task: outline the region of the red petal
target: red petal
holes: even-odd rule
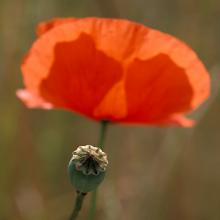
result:
[[[131,64],[128,68],[126,79],[126,94],[128,106],[128,111],[127,120],[134,121],[159,121],[166,118],[170,115],[177,113],[186,112],[193,108],[192,103],[194,92],[193,88],[184,69],[177,66],[167,55],[162,54],[146,61],[136,60]]]
[[[175,121],[183,125],[189,123],[183,118],[182,114],[195,108],[208,97],[210,84],[208,75],[202,63],[188,46],[171,36],[135,23],[124,20],[92,18],[78,19],[58,19],[39,25],[38,32],[41,36],[32,47],[22,66],[22,70],[26,88],[33,98],[42,102],[48,103],[52,106],[64,108],[81,113],[98,120],[108,119],[114,121],[137,123],[161,124]]]
[[[123,81],[118,82],[120,83],[115,84],[113,88],[109,90],[109,91],[103,99],[101,103],[97,106],[94,112],[94,116],[101,120],[104,118],[105,119],[111,121],[115,121],[119,120],[119,121],[127,115],[127,109],[126,96]]]
[[[33,108],[39,108],[48,109],[52,109],[53,107],[51,103],[48,103],[44,100],[38,96],[36,96],[32,94],[29,91],[25,90],[21,90],[23,89],[16,91],[16,95],[28,106],[26,107]]]
[[[190,127],[194,125],[195,123],[195,121],[190,119],[188,119],[182,115],[178,114],[180,115],[174,115],[169,118],[163,122],[165,123],[163,124],[175,125],[185,127]]]
[[[66,24],[74,22],[78,20],[77,18],[54,18],[48,21],[39,23],[37,26],[36,30],[37,36],[41,36],[42,35],[53,28],[63,24]]]
[[[94,118],[93,111],[105,95],[117,81],[121,78],[122,72],[120,64],[113,59],[107,56],[102,52],[96,49],[93,39],[88,35],[83,33],[73,40],[66,31],[71,31],[71,29],[67,29],[62,32],[58,31],[53,38],[49,35],[46,34],[39,39],[35,44],[21,67],[23,72],[26,86],[30,93],[36,94],[44,99],[47,103],[51,103],[54,107],[66,108]]]

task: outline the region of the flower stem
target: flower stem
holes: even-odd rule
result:
[[[78,192],[77,190],[77,196],[75,202],[75,206],[71,215],[69,219],[70,220],[75,220],[77,217],[79,213],[79,212],[81,209],[84,198],[86,194],[84,193]]]
[[[98,147],[100,147],[103,151],[104,147],[104,143],[106,135],[107,127],[107,126],[109,122],[107,121],[102,121],[101,123],[100,134],[98,142]]]
[[[90,204],[90,207],[88,216],[88,220],[93,220],[95,215],[96,206],[97,194],[97,190],[94,190],[92,193]],[[102,150],[104,147],[104,143],[106,135],[108,121],[102,121],[101,123],[100,134],[98,142],[98,148],[99,146]]]

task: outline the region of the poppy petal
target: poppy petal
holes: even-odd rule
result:
[[[195,125],[195,121],[187,118],[183,115],[179,114],[174,114],[176,115],[170,116],[166,121],[165,119],[162,123],[161,121],[161,124],[171,125],[171,126],[175,125],[183,127],[190,127],[194,125]]]
[[[127,116],[127,107],[125,93],[124,85],[123,81],[122,81],[118,83],[114,85],[114,86],[106,95],[103,99],[101,103],[99,104],[95,110],[94,115],[102,120],[104,118],[105,120],[114,121],[119,120]]]
[[[37,36],[39,37],[44,34],[48,31],[55,27],[56,27],[60,25],[74,22],[78,20],[77,18],[54,18],[48,21],[42,22],[41,22],[37,25],[36,32]]]
[[[179,66],[166,54],[160,54],[150,59],[144,61],[137,59],[135,60],[128,66],[126,78],[126,94],[128,105],[128,114],[127,119],[132,122],[143,121],[159,121],[166,117],[175,113],[182,113],[187,112],[198,106],[203,101],[206,99],[209,93],[209,78],[206,71],[199,60],[193,60],[191,65],[187,69]],[[198,74],[201,78],[197,84]],[[197,71],[199,71],[199,75]]]
[[[134,52],[136,57],[135,59],[131,61],[129,65],[136,59],[139,60],[146,61],[162,55],[166,55],[176,66],[182,69],[192,88],[193,92],[191,100],[191,109],[195,108],[203,102],[209,96],[210,92],[210,78],[208,72],[193,50],[189,47],[183,42],[170,35],[163,33],[153,29],[150,29],[146,36],[146,40],[142,42],[138,49]],[[159,58],[157,63],[154,64],[156,69],[158,64],[159,66],[161,61]],[[164,69],[166,72],[166,65]]]
[[[35,96],[28,91],[27,90],[19,89],[21,90],[17,90],[16,94],[18,98],[19,97],[27,106],[27,107],[31,108],[35,108],[52,109],[53,107],[53,105],[52,104],[47,102],[38,96]]]
[[[158,124],[177,124],[188,127],[192,123],[182,115],[194,109],[208,97],[210,89],[210,81],[207,71],[195,53],[184,43],[169,35],[130,21],[118,19],[87,18],[81,19],[69,18],[67,19],[55,19],[40,24],[37,31],[40,36],[32,46],[22,65],[22,71],[25,85],[29,95],[22,99],[29,105],[28,96],[34,100],[32,106],[41,107],[49,103],[53,107],[63,108],[83,114],[97,120],[110,120],[120,122]]]
[[[40,38],[36,42],[27,56],[22,66],[22,71],[27,89],[33,94],[37,94],[46,101],[59,108],[65,108],[88,116],[94,118],[93,111],[107,93],[117,81],[119,81],[122,75],[122,69],[119,63],[113,59],[107,56],[101,51],[97,50],[94,41],[89,35],[82,33],[73,40],[70,32],[70,28],[65,29],[61,32],[58,27],[53,30],[56,34],[45,34]]]

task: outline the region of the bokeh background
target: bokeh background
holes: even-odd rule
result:
[[[38,22],[55,17],[66,17],[70,16],[83,17],[89,16],[120,17],[136,21],[172,34],[190,44],[201,58],[210,72],[212,80],[212,94],[209,100],[200,108],[190,115],[198,121],[197,125],[193,128],[188,129],[178,128],[163,128],[143,126],[133,126],[111,125],[108,131],[105,149],[109,155],[110,165],[106,179],[99,189],[98,209],[96,219],[115,220],[219,220],[220,216],[220,42],[220,0],[79,0],[0,0],[0,173],[0,220],[66,220],[73,206],[75,193],[69,182],[66,169],[71,153],[76,146],[86,144],[96,144],[98,138],[99,124],[71,113],[59,110],[48,111],[38,110],[29,110],[15,97],[15,90],[22,87],[20,64],[23,56],[35,38],[34,28]],[[86,219],[89,202],[88,195],[79,219]]]

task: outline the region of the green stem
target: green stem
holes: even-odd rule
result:
[[[76,196],[75,206],[71,215],[69,219],[70,220],[75,220],[77,217],[79,213],[79,212],[81,209],[84,198],[86,194],[85,193],[77,192],[77,198]]]
[[[96,207],[97,194],[97,190],[94,190],[92,193],[90,204],[90,207],[88,216],[88,220],[93,220],[95,215]],[[99,146],[102,150],[104,147],[104,143],[106,135],[108,121],[102,121],[101,123],[100,134],[98,142],[98,148]]]
[[[102,121],[101,123],[100,134],[98,142],[98,147],[100,147],[103,151],[104,147],[104,143],[106,135],[107,127],[107,126],[109,122],[107,121]]]

